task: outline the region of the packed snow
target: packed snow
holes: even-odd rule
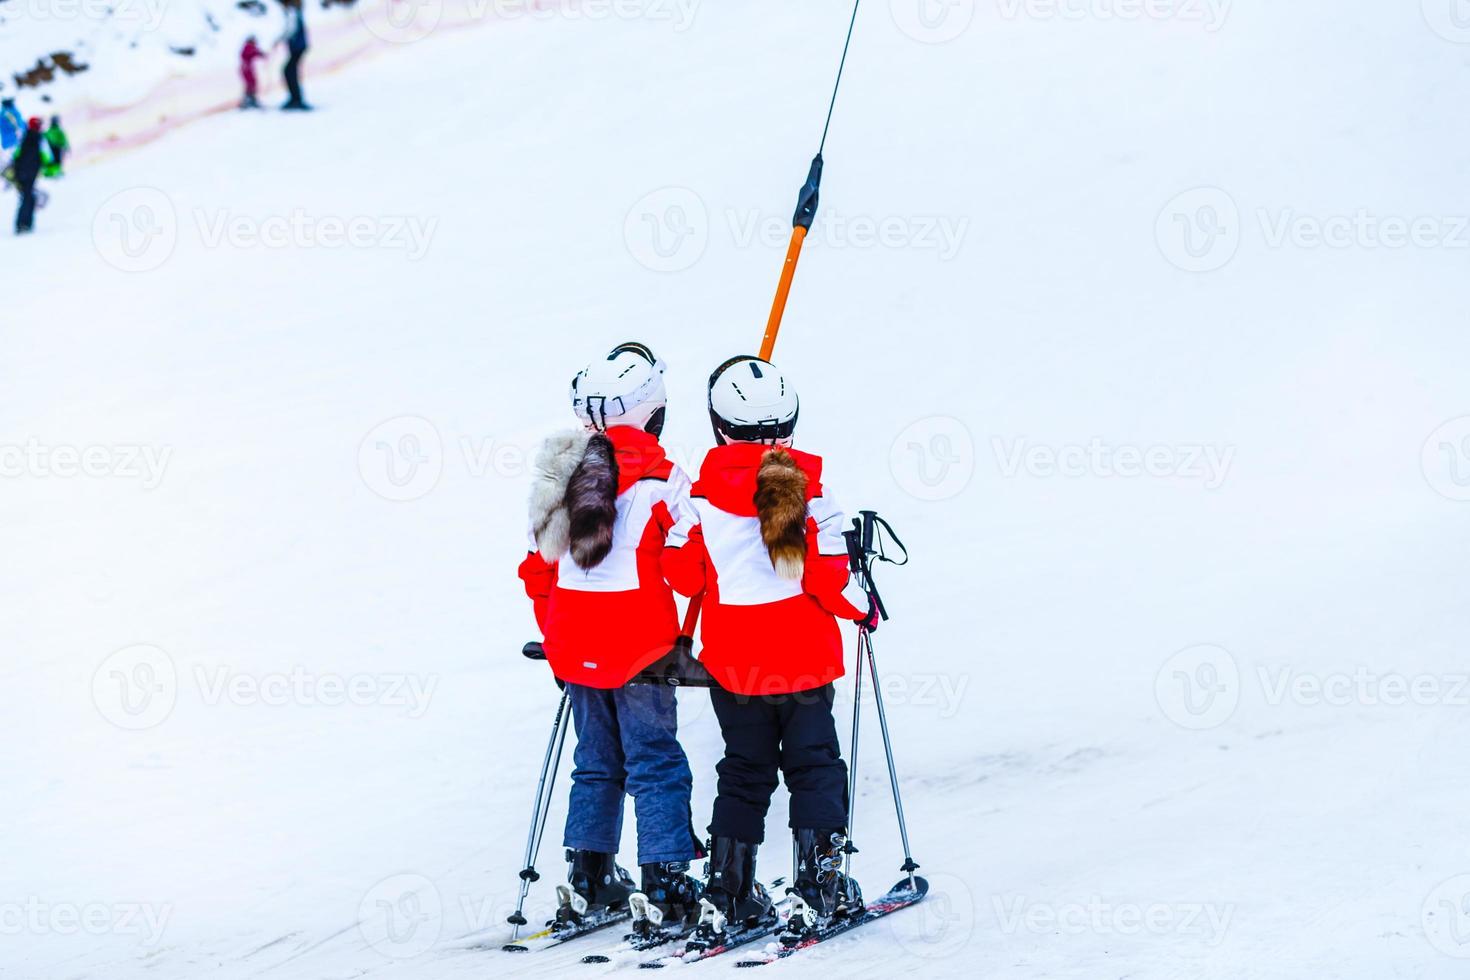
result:
[[[764,969],[773,976],[1059,978],[1461,978],[1470,954],[1470,853],[1464,830],[1470,618],[1470,333],[1465,328],[1470,42],[1447,1],[889,2],[863,4],[828,144],[821,211],[803,257],[775,358],[802,392],[801,448],[825,455],[830,491],[893,522],[913,559],[878,578],[894,618],[874,636],[914,854],[933,888],[925,904]],[[517,958],[505,953],[534,786],[559,694],[545,668],[519,655],[536,627],[518,582],[529,459],[541,437],[571,423],[565,388],[575,370],[619,340],[642,339],[671,364],[670,451],[692,469],[710,443],[702,386],[712,366],[759,343],[806,164],[816,147],[850,7],[838,0],[580,2],[404,35],[372,61],[305,78],[315,114],[220,113],[52,181],[33,237],[0,236],[0,636],[0,815],[0,976],[71,978],[594,977],[634,967],[575,965],[599,940]],[[871,895],[897,880],[902,857],[872,701],[864,707],[854,870]],[[721,742],[705,694],[680,694],[699,827],[707,817]],[[569,770],[565,760],[528,916],[551,912]],[[759,867],[767,880],[790,872],[780,793]],[[839,683],[838,729],[847,741],[851,675]],[[725,974],[734,955],[685,969]],[[622,861],[633,865],[631,807]]]

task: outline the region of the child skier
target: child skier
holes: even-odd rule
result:
[[[543,634],[547,660],[570,697],[577,740],[572,790],[564,840],[570,865],[569,886],[559,887],[558,925],[576,925],[589,909],[643,905],[628,874],[614,862],[620,839],[625,792],[634,797],[642,893],[658,911],[649,918],[692,921],[698,911],[699,882],[687,875],[690,861],[702,855],[690,816],[691,772],[678,738],[675,693],[673,687],[626,684],[636,673],[674,648],[680,629],[674,599],[659,567],[666,536],[688,508],[689,478],[667,458],[659,442],[666,411],[664,365],[642,344],[627,342],[576,375],[570,397],[584,429],[549,438],[538,454],[530,511],[532,549],[518,569]]]
[[[245,41],[240,54],[240,70],[244,85],[244,95],[239,108],[246,109],[261,108],[258,98],[258,83],[255,67],[255,62],[266,57],[265,52],[259,47],[255,36],[251,35]]]
[[[43,170],[43,175],[49,178],[58,178],[63,176],[65,158],[69,152],[69,141],[65,132],[62,128],[59,116],[53,116],[49,127],[44,135],[50,151],[50,161]]]
[[[729,359],[710,377],[708,404],[718,446],[707,454],[692,492],[690,515],[675,528],[665,553],[665,573],[675,590],[689,597],[704,592],[701,661],[718,683],[710,692],[725,743],[712,819],[709,866],[699,926],[688,945],[697,950],[716,945],[729,922],[752,924],[775,917],[771,900],[755,878],[755,861],[779,768],[786,778],[797,857],[793,910],[786,927],[788,937],[808,933],[832,918],[862,910],[858,885],[839,871],[846,843],[847,781],[832,713],[833,681],[843,674],[843,644],[837,620],[871,621],[877,612],[856,606],[842,595],[849,581],[844,516],[821,486],[822,459],[791,449],[799,405],[795,390],[771,363],[749,356]]]

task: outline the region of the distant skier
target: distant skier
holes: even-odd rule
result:
[[[59,115],[52,117],[50,125],[44,134],[51,160],[43,167],[43,175],[53,179],[63,176],[65,159],[70,149],[69,140],[62,126]]]
[[[304,100],[300,80],[300,63],[309,47],[302,0],[281,0],[285,18],[285,30],[275,43],[286,47],[288,56],[283,69],[283,75],[288,91],[288,100],[281,108],[291,111],[304,111],[312,108]]]
[[[32,118],[20,140],[7,172],[19,193],[20,199],[16,220],[15,231],[17,235],[29,233],[33,230],[34,218],[37,202],[36,182],[50,158],[42,130],[42,119]]]
[[[842,595],[849,579],[844,514],[823,489],[821,458],[791,449],[800,404],[794,388],[772,364],[753,357],[736,357],[721,365],[709,379],[708,404],[718,446],[707,454],[691,494],[692,510],[670,535],[664,561],[669,583],[683,595],[705,594],[701,661],[720,685],[710,692],[725,743],[712,819],[709,869],[699,926],[689,948],[707,949],[718,943],[728,923],[775,921],[771,900],[755,878],[756,854],[779,769],[786,779],[797,860],[793,909],[785,929],[789,938],[813,931],[830,919],[863,909],[858,884],[841,873],[847,830],[846,767],[841,758],[833,714],[833,681],[843,674],[843,643],[837,619],[871,622],[877,613],[855,605]]]
[[[246,109],[260,108],[258,97],[258,81],[255,66],[255,61],[266,58],[266,54],[259,46],[255,36],[251,35],[246,39],[240,53],[240,70],[244,86],[244,94],[239,108]]]
[[[26,128],[26,123],[16,106],[13,98],[2,98],[0,102],[0,150],[7,152],[13,151],[18,144]]]
[[[591,909],[626,907],[636,888],[627,872],[617,866],[625,793],[634,797],[642,891],[668,922],[695,919],[700,883],[687,874],[690,861],[702,855],[690,812],[692,774],[677,735],[677,708],[674,688],[650,685],[627,686],[632,676],[673,649],[680,631],[674,597],[659,567],[666,534],[687,513],[689,480],[658,444],[666,413],[664,366],[643,344],[626,343],[591,364],[573,380],[570,398],[584,429],[550,437],[539,451],[531,503],[531,550],[518,569],[543,634],[546,657],[556,677],[567,685],[577,737],[573,781],[564,839],[570,864],[569,889],[562,889],[557,924],[574,925]]]

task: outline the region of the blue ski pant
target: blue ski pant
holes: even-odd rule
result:
[[[692,825],[691,803],[692,777],[687,758],[678,740],[676,689],[657,685],[641,685],[605,690],[567,684],[577,741],[574,756],[573,784],[564,840],[565,847],[616,854],[621,837],[625,794],[634,797],[639,864],[692,860],[701,852]]]

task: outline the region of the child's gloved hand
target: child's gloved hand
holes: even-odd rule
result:
[[[875,632],[881,620],[881,616],[876,596],[869,594],[868,599],[868,611],[865,617],[856,621],[860,628],[870,633]]]

